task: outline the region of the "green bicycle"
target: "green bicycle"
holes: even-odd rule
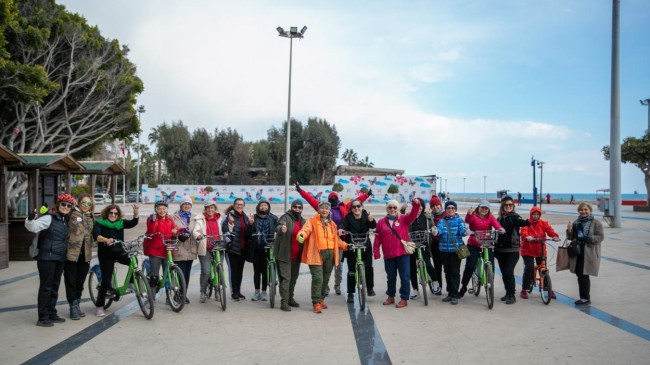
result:
[[[365,273],[365,266],[362,255],[366,248],[366,244],[370,232],[360,233],[353,233],[346,230],[345,234],[351,242],[349,247],[354,249],[356,257],[355,272],[356,293],[359,302],[359,306],[361,311],[365,310],[367,297],[367,289]]]
[[[146,319],[151,319],[154,314],[154,297],[147,278],[143,271],[139,269],[137,256],[141,253],[143,235],[133,240],[127,241],[114,240],[114,244],[121,244],[123,249],[127,252],[130,260],[123,286],[118,286],[116,270],[114,267],[111,282],[111,286],[107,292],[105,303],[103,307],[105,309],[109,308],[114,301],[119,301],[123,295],[134,293],[137,299],[139,305]],[[99,264],[95,264],[90,270],[87,282],[88,290],[91,300],[96,306],[99,287],[102,280],[102,276]]]
[[[490,250],[493,250],[496,241],[498,236],[498,231],[494,230],[484,230],[471,232],[475,237],[477,241],[481,244],[482,249],[482,253],[479,257],[477,262],[475,271],[472,275],[472,279],[471,280],[472,286],[468,291],[468,293],[478,296],[480,294],[481,286],[485,286],[487,304],[489,309],[493,309],[494,299],[494,270],[490,258]]]
[[[256,233],[252,236],[261,236],[265,244],[264,248],[267,254],[267,273],[268,283],[269,303],[271,308],[274,308],[275,304],[275,298],[277,289],[278,281],[277,264],[274,256],[273,245],[275,238],[275,233]]]
[[[409,233],[410,240],[415,243],[416,263],[416,268],[419,285],[422,287],[422,296],[426,307],[428,304],[428,299],[427,288],[429,288],[432,294],[434,292],[433,281],[431,277],[430,277],[426,268],[425,262],[422,251],[424,249],[428,249],[429,241],[431,235],[431,231],[414,231]]]
[[[223,258],[225,254],[226,247],[229,240],[225,234],[221,239],[215,239],[214,236],[205,236],[208,243],[212,243],[212,259],[210,262],[210,273],[207,290],[207,297],[211,298],[213,291],[215,300],[220,302],[222,311],[226,310],[227,303],[226,290],[226,281],[224,273],[224,269]]]
[[[186,296],[186,283],[184,275],[181,269],[173,262],[173,251],[177,251],[178,241],[178,236],[173,236],[168,239],[162,239],[166,249],[166,259],[163,263],[163,275],[160,279],[157,289],[165,289],[166,295],[166,304],[170,305],[171,309],[175,312],[180,312],[184,307]],[[143,271],[149,274],[150,270],[150,264],[148,259],[143,260]],[[162,236],[161,232],[150,235],[145,235],[146,238],[150,238],[157,234]]]

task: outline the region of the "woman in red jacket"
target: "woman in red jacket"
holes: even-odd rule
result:
[[[171,239],[172,235],[176,234],[177,230],[171,217],[167,215],[168,205],[165,201],[156,202],[154,207],[156,214],[151,214],[147,221],[147,226],[146,235],[154,235],[144,240],[143,246],[145,255],[149,256],[150,267],[149,276],[149,281],[151,286],[157,293],[159,286],[159,280],[160,268],[163,262],[166,258],[166,250],[163,239]]]
[[[534,261],[539,265],[541,262],[540,257],[542,253],[542,242],[538,241],[534,241],[534,239],[546,239],[547,235],[555,241],[559,241],[559,235],[553,229],[547,221],[541,219],[542,212],[540,208],[535,206],[530,209],[530,226],[522,227],[520,233],[521,238],[520,247],[520,253],[524,262],[524,270],[522,286],[520,297],[524,299],[528,299],[528,295],[526,290],[531,284],[534,267]],[[551,291],[551,298],[555,299],[555,294]],[[546,251],[543,255],[546,256]]]

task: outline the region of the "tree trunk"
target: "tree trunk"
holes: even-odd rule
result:
[[[650,170],[646,171],[644,171],[644,180],[646,188],[646,205],[650,206]]]

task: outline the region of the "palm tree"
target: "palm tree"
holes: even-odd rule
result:
[[[151,144],[158,146],[161,136],[161,128],[157,127],[153,127],[152,132],[148,135],[148,139]],[[158,152],[158,148],[156,146],[156,151],[152,153],[152,154],[157,162],[157,181],[160,182],[161,180],[161,160],[160,156]]]
[[[352,150],[354,149],[346,149],[343,153],[341,157],[348,165],[348,166],[352,166],[356,164],[358,159],[358,157],[357,153]]]
[[[370,162],[368,156],[366,156],[361,160],[359,160],[357,164],[358,166],[369,167],[374,167],[374,163]]]

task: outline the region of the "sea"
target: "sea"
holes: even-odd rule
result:
[[[478,200],[486,198],[489,199],[497,199],[497,193],[474,193],[450,192],[451,197],[452,199],[461,200],[465,198],[469,200]],[[582,201],[590,201],[592,202],[603,197],[603,194],[591,193],[573,193],[575,201],[579,202]],[[641,200],[643,201],[647,200],[647,194],[636,193],[622,193],[622,200]],[[549,193],[551,196],[551,200],[557,200],[570,201],[572,193]],[[532,199],[532,193],[528,193],[522,192],[522,199]],[[515,198],[517,197],[517,192],[509,192],[510,195]],[[546,191],[542,193],[544,200],[547,193]]]

